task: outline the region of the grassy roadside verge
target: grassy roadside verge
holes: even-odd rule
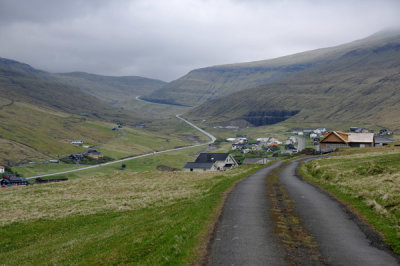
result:
[[[67,182],[22,188],[15,188],[1,191],[0,197],[3,201],[12,196],[11,210],[5,210],[2,214],[10,216],[0,228],[0,261],[7,265],[46,264],[76,265],[99,264],[171,265],[186,265],[197,261],[202,253],[201,247],[208,236],[210,225],[216,220],[217,210],[224,197],[224,192],[230,189],[234,183],[257,170],[260,167],[242,167],[223,173],[214,173],[198,174],[181,172],[177,173],[152,172],[136,173],[125,172],[112,178],[109,174],[101,176],[82,178]],[[19,213],[24,215],[12,218]]]
[[[400,254],[400,167],[399,163],[400,159],[400,152],[391,150],[383,150],[379,152],[375,151],[341,156],[332,158],[315,160],[310,162],[304,163],[299,167],[299,172],[303,178],[312,183],[322,187],[347,206],[364,221],[372,226],[382,237],[387,245],[391,247],[396,254]]]

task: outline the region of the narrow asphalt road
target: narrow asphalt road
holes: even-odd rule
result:
[[[298,214],[304,226],[313,236],[318,243],[322,254],[330,265],[350,265],[354,266],[383,265],[399,265],[397,260],[391,255],[383,250],[376,248],[361,230],[349,213],[347,213],[339,203],[320,190],[301,179],[295,173],[300,161],[293,161],[280,172],[280,180],[285,186],[291,199],[294,203]]]
[[[299,217],[302,225],[314,238],[319,247],[320,252],[327,265],[350,265],[354,266],[383,265],[399,265],[397,259],[389,252],[376,248],[361,230],[356,223],[340,204],[325,193],[301,179],[295,174],[300,161],[294,161],[285,166],[280,163],[276,163],[259,171],[238,183],[228,196],[220,217],[214,232],[214,236],[211,242],[208,261],[209,265],[294,265],[285,261],[285,256],[282,252],[282,246],[274,233],[275,226],[271,214],[271,205],[267,192],[267,184],[268,174],[276,167],[282,168],[279,172],[279,181],[285,188],[295,207],[295,211]],[[315,265],[325,264],[321,262]]]
[[[220,219],[216,227],[214,237],[212,241],[209,262],[210,265],[285,265],[284,261],[280,254],[278,245],[273,236],[273,227],[269,212],[269,205],[267,197],[266,184],[266,177],[269,172],[280,165],[279,162],[258,171],[242,181],[238,183],[229,195],[224,206]]]

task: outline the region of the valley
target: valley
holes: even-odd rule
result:
[[[399,191],[400,119],[400,36],[397,32],[384,32],[350,43],[269,60],[207,67],[190,71],[187,75],[171,82],[135,76],[104,76],[82,72],[50,73],[10,59],[0,58],[0,166],[9,175],[20,175],[32,182],[38,177],[44,180],[64,179],[63,182],[13,186],[4,185],[0,190],[0,200],[7,203],[0,211],[0,261],[12,265],[49,263],[61,265],[114,264],[154,265],[233,264],[329,264],[396,265],[400,260]],[[322,155],[322,145],[331,145],[338,148]],[[217,157],[224,157],[223,166],[217,168]]]

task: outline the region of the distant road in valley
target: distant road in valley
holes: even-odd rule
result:
[[[163,153],[180,150],[187,149],[200,146],[208,145],[214,143],[216,139],[213,135],[205,131],[187,120],[181,117],[181,115],[176,115],[176,117],[207,136],[211,139],[209,142],[194,145],[171,149],[160,151],[144,154],[130,157],[110,162],[85,167],[76,169],[49,174],[38,175],[25,178],[28,179],[32,179],[40,177],[45,177],[54,176],[62,174],[66,174],[84,170],[100,167],[108,165],[115,164],[127,161],[150,156],[157,154]],[[135,97],[139,100],[139,96]]]
[[[148,102],[141,99],[140,100],[140,96],[136,96],[136,100],[144,102],[147,102],[148,104]]]

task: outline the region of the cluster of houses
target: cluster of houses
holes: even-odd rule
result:
[[[68,158],[76,162],[82,161],[85,157],[88,157],[93,159],[98,160],[98,159],[103,157],[103,154],[94,149],[89,149],[88,151],[82,154],[78,153],[79,154],[72,154],[68,156]]]
[[[272,147],[281,145],[283,143],[277,139],[272,137],[262,138],[258,138],[257,137],[256,142],[249,142],[249,141],[246,137],[240,136],[242,137],[233,138],[229,138],[225,140],[233,143],[231,147],[232,150],[238,150],[245,154],[251,151],[259,151],[263,150],[267,151],[271,151],[275,150]]]
[[[314,138],[321,137],[325,132],[326,134],[327,130],[325,127],[320,127],[315,129],[313,128],[305,128],[301,130],[297,130],[291,131],[291,133],[296,135],[303,136],[309,136],[310,138]]]

